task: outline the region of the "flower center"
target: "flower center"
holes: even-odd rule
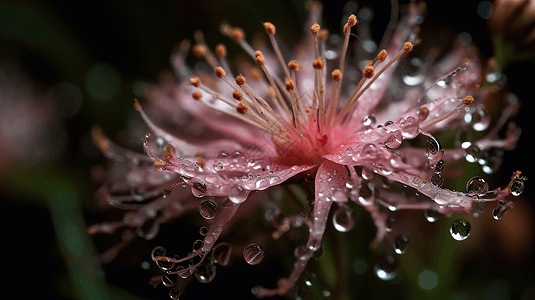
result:
[[[194,52],[204,57],[215,70],[215,75],[226,83],[232,90],[231,95],[219,93],[202,83],[198,77],[192,76],[189,80],[190,85],[198,88],[212,97],[205,97],[199,90],[192,94],[194,99],[211,108],[241,120],[270,134],[283,164],[320,164],[325,154],[332,154],[336,147],[345,141],[351,132],[345,125],[361,95],[376,81],[379,76],[405,53],[411,52],[413,45],[407,41],[398,53],[387,62],[387,50],[380,51],[376,58],[368,63],[363,72],[363,77],[343,106],[340,105],[340,98],[345,59],[352,27],[357,23],[356,17],[352,14],[344,27],[344,42],[340,55],[340,67],[332,72],[331,93],[326,93],[325,61],[319,49],[325,49],[326,32],[322,31],[317,23],[310,28],[313,36],[314,58],[312,63],[314,82],[313,87],[305,87],[312,99],[304,99],[298,91],[296,73],[300,68],[300,64],[295,59],[286,64],[275,38],[276,27],[269,22],[263,23],[272,45],[276,59],[283,74],[282,79],[273,73],[271,68],[266,65],[266,58],[261,51],[256,51],[245,41],[243,31],[237,28],[223,27],[222,31],[230,37],[252,56],[265,74],[269,88],[269,101],[263,98],[248,85],[244,76],[240,75],[235,78],[227,74],[228,64],[225,59],[226,51],[221,45],[216,48],[216,54],[220,63],[207,48],[201,35],[195,35],[198,43],[194,48]],[[213,100],[221,100],[234,109],[223,108]]]

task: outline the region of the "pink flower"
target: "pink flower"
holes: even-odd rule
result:
[[[467,183],[467,192],[455,191],[442,187],[446,173],[455,173],[449,164],[462,160],[479,162],[487,173],[494,172],[499,161],[499,149],[513,149],[519,136],[519,129],[509,120],[519,109],[519,102],[510,94],[508,104],[496,122],[491,123],[483,104],[492,92],[503,84],[496,69],[489,69],[483,74],[473,45],[460,39],[451,53],[440,58],[434,50],[424,58],[405,62],[420,42],[415,27],[421,20],[421,8],[412,4],[400,20],[392,20],[383,42],[387,46],[368,62],[357,56],[355,62],[348,51],[353,27],[358,24],[355,15],[351,15],[343,29],[343,41],[336,50],[327,49],[328,33],[319,27],[320,5],[312,5],[305,42],[298,46],[293,57],[281,55],[275,25],[265,22],[264,27],[274,50],[256,50],[246,41],[243,30],[224,25],[221,31],[238,43],[260,68],[249,67],[234,75],[226,58],[226,48],[219,44],[213,54],[199,32],[192,52],[206,61],[196,66],[194,76],[185,63],[190,44],[184,42],[172,59],[178,81],[145,88],[150,101],[148,114],[136,100],[135,106],[156,139],[147,134],[143,143],[147,157],[116,146],[97,129],[93,131],[94,139],[107,156],[120,163],[100,191],[102,198],[114,206],[133,211],[121,222],[92,225],[89,232],[114,232],[117,228],[131,227],[148,240],[156,235],[159,225],[179,217],[189,210],[200,209],[203,216],[212,221],[203,239],[195,243],[193,252],[181,258],[166,256],[162,248],[156,248],[152,258],[164,272],[187,276],[203,268],[202,280],[209,281],[209,268],[205,261],[227,224],[254,192],[263,191],[297,177],[315,181],[313,208],[309,216],[286,216],[273,236],[280,237],[296,219],[309,227],[308,241],[296,251],[297,259],[289,276],[275,289],[254,288],[258,297],[283,294],[294,285],[321,243],[333,203],[337,207],[332,220],[337,230],[346,231],[353,227],[352,211],[347,202],[352,201],[367,208],[377,227],[376,246],[390,239],[387,213],[381,207],[392,210],[409,209],[425,210],[429,216],[458,212],[478,213],[476,203],[494,201],[498,203],[493,216],[500,218],[512,204],[505,197],[522,193],[525,177],[515,171],[508,187],[489,190],[488,184],[482,177],[475,177]],[[158,124],[180,122],[183,126],[207,128],[199,137],[187,131],[171,132]],[[454,129],[462,136],[446,150],[436,137]],[[178,185],[189,186],[194,197],[211,199],[202,202],[183,192],[169,202],[170,190]],[[127,237],[122,243],[106,252],[103,257],[110,259],[131,240]],[[395,72],[400,64],[418,66],[418,71],[410,73]],[[177,112],[186,112],[191,122],[170,119]],[[405,237],[397,242],[396,251],[403,252],[410,241]],[[422,197],[399,192],[402,186],[414,188]],[[475,131],[486,131],[471,142],[464,138]],[[506,124],[505,137],[497,135]],[[223,201],[216,204],[213,197],[222,197]],[[458,230],[465,223],[456,223]],[[487,80],[481,85],[482,75]],[[147,199],[154,200],[142,206]]]

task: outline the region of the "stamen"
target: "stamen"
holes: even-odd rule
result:
[[[276,30],[274,25],[272,23],[266,22],[264,25],[268,34],[270,41],[275,52],[277,58],[281,67],[285,73],[286,79],[291,78],[290,73],[285,62],[281,52],[275,39],[274,34]],[[269,31],[268,33],[268,29],[269,27]],[[267,26],[265,25],[268,24]]]
[[[196,100],[200,100],[202,97],[202,93],[197,91],[198,92],[194,92],[192,95],[192,97]]]
[[[430,123],[423,125],[422,124],[422,129],[425,130],[438,123],[454,115],[459,112],[462,108],[471,105],[474,101],[474,100],[473,96],[469,95],[463,99],[462,104],[457,107],[447,114],[435,120]]]
[[[361,81],[353,93],[350,97],[342,110],[336,119],[333,123],[333,127],[340,122],[347,114],[351,109],[356,102],[360,97],[378,78],[382,73],[399,59],[402,55],[411,51],[413,47],[412,43],[408,42],[405,42],[401,50],[382,68],[378,72],[374,72],[373,77],[369,79],[369,81],[364,88],[360,88],[363,86],[363,81]],[[363,80],[368,79],[364,77]]]

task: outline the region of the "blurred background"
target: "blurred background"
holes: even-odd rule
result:
[[[127,145],[127,130],[134,117],[133,100],[141,82],[158,82],[166,70],[170,70],[169,57],[177,43],[191,37],[194,30],[201,29],[210,45],[225,41],[231,51],[239,51],[218,32],[219,25],[224,21],[244,29],[248,36],[263,31],[262,21],[273,22],[288,42],[301,37],[307,15],[303,0],[265,1],[106,1],[96,0],[88,2],[62,1],[0,0],[0,167],[2,252],[0,258],[4,272],[1,299],[22,299],[51,296],[55,299],[167,299],[168,288],[147,284],[151,274],[140,266],[154,245],[169,243],[181,224],[165,226],[155,242],[141,245],[136,254],[102,267],[95,255],[103,250],[86,232],[87,225],[101,220],[94,195],[98,185],[91,178],[106,161],[90,140],[90,128],[98,123],[113,140]],[[341,284],[347,282],[350,296],[366,298],[422,299],[535,299],[534,218],[533,189],[528,179],[525,194],[514,199],[516,206],[499,221],[492,219],[490,207],[478,218],[467,217],[472,224],[472,236],[463,243],[455,242],[448,234],[449,219],[443,218],[435,223],[426,223],[421,213],[410,250],[399,259],[403,272],[397,279],[387,282],[379,280],[372,271],[376,255],[368,246],[374,235],[374,227],[364,211],[356,212],[362,217],[345,244],[347,264],[334,280]],[[488,22],[492,6],[490,1],[453,1],[428,3],[427,17],[423,27],[454,32],[469,32],[485,57],[495,55],[508,79],[509,87],[524,103],[517,121],[524,132],[516,150],[505,153],[502,169],[493,175],[485,175],[492,187],[507,185],[512,172],[520,168],[528,178],[532,177],[529,156],[533,125],[529,114],[533,109],[531,85],[534,79],[533,43],[521,43],[523,37],[533,33],[535,22],[508,32],[508,19],[489,29]],[[207,286],[194,282],[181,299],[200,299],[228,295],[240,299],[251,298],[250,289],[265,278],[274,281],[266,267],[255,268],[261,275],[250,276],[252,268],[238,262],[233,268],[222,269],[220,276]],[[389,1],[358,1],[358,7],[369,6],[374,14],[372,29],[375,40],[379,41],[390,15]],[[333,32],[339,32],[346,1],[329,1],[324,6],[325,26]],[[308,296],[330,298],[328,286],[334,284],[328,280]],[[518,15],[512,6],[504,6],[515,16],[533,20],[533,10]],[[265,264],[292,266],[290,261],[276,261],[267,254]]]

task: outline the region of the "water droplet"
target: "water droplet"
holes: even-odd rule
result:
[[[377,149],[376,145],[372,144],[368,144],[364,146],[363,146],[361,154],[362,158],[367,159],[373,160],[376,159],[377,155]]]
[[[395,221],[396,220],[392,217],[391,217],[386,220],[385,229],[387,232],[391,232],[393,228]]]
[[[422,83],[425,78],[421,71],[423,63],[421,59],[415,58],[414,58],[410,61],[408,70],[406,72],[407,76],[406,74],[403,78],[403,82],[407,85],[412,86],[420,85],[418,84]]]
[[[386,281],[391,280],[397,276],[397,265],[393,256],[389,255],[383,255],[378,258],[378,259],[374,267],[375,273],[379,278]]]
[[[375,199],[374,192],[374,188],[373,186],[369,184],[363,183],[360,189],[359,190],[359,195],[358,200],[362,206],[368,206],[374,204]]]
[[[401,146],[403,139],[401,131],[397,130],[398,131],[395,131],[385,140],[384,145],[389,149],[393,150],[398,148]],[[386,122],[385,125],[386,127]]]
[[[161,256],[165,256],[166,252],[166,249],[162,246],[158,246],[154,248],[153,249],[151,253],[151,259],[154,260],[155,258],[156,257]]]
[[[199,233],[201,236],[205,236],[207,234],[208,230],[208,228],[204,226],[199,229]]]
[[[400,235],[396,237],[394,245],[395,252],[398,254],[404,254],[409,247],[410,243],[410,242],[409,238],[405,235]]]
[[[171,195],[172,191],[170,188],[165,188],[163,192],[163,198],[165,199],[169,197]]]
[[[424,213],[426,218],[428,222],[432,223],[437,221],[439,214],[439,213],[437,210],[433,209],[426,209]]]
[[[435,168],[435,172],[442,172],[445,166],[445,164],[443,160],[440,160],[436,163]]]
[[[450,229],[450,233],[453,238],[458,241],[462,241],[466,239],[470,236],[471,232],[471,227],[470,223],[464,220],[456,220],[452,222]]]
[[[372,114],[373,115],[366,116],[363,121],[363,125],[366,126],[373,126],[375,124],[376,120],[374,115]]]
[[[522,194],[524,190],[524,180],[520,179],[514,179],[510,186],[511,194],[514,196],[518,196]]]
[[[426,156],[429,160],[432,165],[433,165],[442,158],[444,154],[444,150],[439,141],[435,137],[430,134],[426,134],[426,145],[425,154]]]
[[[336,230],[340,232],[346,232],[350,230],[354,227],[356,219],[355,212],[350,207],[346,205],[341,205],[334,213],[332,219],[333,224]]]
[[[215,265],[207,263],[201,263],[196,269],[194,273],[195,278],[200,282],[203,283],[208,283],[212,281],[215,277],[217,269]]]
[[[207,219],[208,220],[214,219],[217,213],[218,207],[217,203],[214,200],[210,199],[209,200],[205,200],[200,203],[199,208],[199,212],[203,218]]]
[[[169,293],[170,298],[174,300],[178,300],[181,294],[181,293],[178,289],[174,288],[170,290]]]
[[[211,255],[212,261],[222,266],[226,266],[229,263],[232,250],[231,245],[225,242],[221,242],[223,243],[219,243],[213,247]]]
[[[440,187],[442,187],[443,183],[444,183],[444,179],[442,173],[438,172],[436,172],[431,176],[430,181],[433,185]]]
[[[207,189],[206,184],[203,182],[199,180],[197,180],[193,182],[192,187],[192,194],[196,197],[200,198],[204,196],[205,196]]]
[[[235,186],[233,190],[229,196],[229,199],[233,202],[238,204],[244,202],[247,198],[250,192],[246,190],[243,187],[239,186]]]
[[[260,263],[264,258],[265,254],[263,249],[262,246],[256,243],[251,243],[244,248],[243,255],[246,262],[251,265],[256,265]]]
[[[204,245],[204,242],[201,240],[195,240],[192,247],[193,249],[193,251],[197,251],[201,249]]]
[[[504,203],[506,202],[502,200],[498,202],[498,206],[497,207],[493,209],[492,214],[494,218],[494,219],[499,220],[503,217],[508,210],[509,207],[510,206]]]
[[[192,275],[192,269],[188,267],[185,271],[183,266],[178,266],[176,269],[177,273],[178,271],[178,276],[183,279],[185,279]]]
[[[474,176],[467,182],[466,187],[467,193],[472,196],[483,196],[487,194],[489,187],[488,183],[482,177],[478,176]]]
[[[171,279],[171,278],[168,274],[164,274],[163,276],[162,274],[162,282],[164,286],[169,287],[174,287],[175,285],[175,280]]]

